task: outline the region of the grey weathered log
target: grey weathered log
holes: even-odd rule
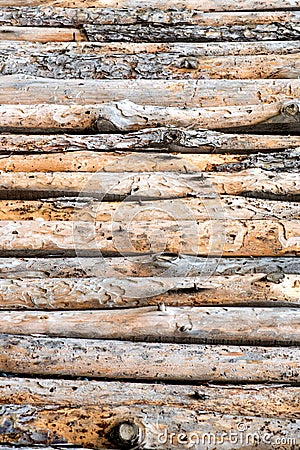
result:
[[[300,271],[300,259],[295,257],[273,258],[210,258],[194,257],[186,255],[174,256],[162,254],[141,256],[93,258],[76,257],[72,258],[65,257],[37,258],[0,258],[0,279],[21,279],[25,283],[26,278],[49,279],[49,285],[52,278],[56,278],[56,282],[59,283],[58,278],[68,279],[76,277],[80,279],[88,277],[113,277],[117,278],[130,277],[191,277],[196,276],[209,277],[213,275],[229,276],[234,275],[251,275],[259,273],[265,273],[269,280],[274,283],[279,283],[278,287],[280,290],[280,283],[284,283],[282,274],[291,274],[298,275]]]
[[[0,251],[2,256],[17,252],[25,252],[25,256],[35,252],[42,254],[73,254],[76,250],[82,257],[86,254],[90,256],[113,255],[133,255],[164,252],[174,254],[184,254],[204,256],[238,256],[242,257],[253,256],[296,256],[300,254],[300,223],[296,220],[227,220],[187,221],[175,222],[163,220],[155,222],[132,220],[128,223],[92,221],[86,221],[81,218],[74,221],[0,221]]]
[[[201,345],[197,344],[137,343],[121,341],[62,338],[51,338],[32,336],[2,335],[0,342],[0,371],[18,374],[42,375],[83,376],[98,378],[147,380],[197,381],[224,382],[252,382],[299,383],[300,377],[298,367],[300,360],[300,348]]]
[[[27,105],[12,105],[8,104],[0,106],[0,131],[34,132],[77,131],[96,130],[102,132],[114,132],[138,130],[149,127],[166,126],[212,129],[222,129],[240,126],[251,126],[266,123],[299,123],[300,111],[300,102],[286,102],[272,103],[268,105],[228,106],[199,108],[171,107],[144,105],[140,105],[127,100],[105,103],[98,105],[62,105],[43,104]],[[286,106],[292,104],[299,109],[299,114],[287,114]]]
[[[136,44],[128,43],[112,44],[90,43],[54,43],[40,44],[0,41],[0,71],[2,75],[23,74],[39,77],[90,79],[102,79],[109,78],[120,79],[129,78],[160,79],[164,78],[179,79],[207,78],[222,79],[281,78],[298,78],[300,74],[299,52],[298,44],[294,42],[279,42],[212,44]],[[25,27],[26,34],[20,27],[8,27],[0,29],[0,38],[11,38],[12,32],[14,39],[40,40],[51,41],[58,39],[71,40],[67,36],[62,38],[62,32],[58,33],[56,38],[52,28],[32,28],[31,36]]]
[[[96,104],[127,99],[142,105],[184,107],[202,107],[243,106],[283,102],[300,98],[300,80],[287,80],[283,79],[273,80],[271,84],[269,80],[183,80],[179,81],[157,80],[85,80],[59,80],[44,78],[35,78],[23,75],[7,75],[0,78],[0,104],[34,104],[38,103],[79,105]]]
[[[39,272],[15,272],[11,278],[0,278],[0,309],[11,310],[27,309],[42,310],[71,309],[69,310],[123,308],[155,305],[160,309],[162,304],[166,306],[241,305],[246,306],[300,306],[300,275],[283,274],[278,267],[271,273],[258,273],[254,275],[230,275],[226,276],[210,274],[204,274],[199,277],[178,277],[170,278],[167,268],[161,277],[142,278],[125,276],[120,265],[115,271],[115,278],[81,278],[80,270],[77,273],[80,278],[33,278],[39,276]],[[107,267],[105,261],[102,261],[103,271]],[[84,271],[86,262],[82,262],[82,266]],[[41,271],[41,267],[36,268]]]
[[[292,307],[259,307],[255,308],[245,307],[175,307],[169,306],[163,309],[155,306],[124,309],[83,311],[40,311],[0,311],[0,334],[35,335],[43,335],[51,337],[64,337],[68,338],[116,340],[146,342],[162,342],[212,344],[257,345],[270,346],[278,345],[285,346],[300,346],[300,308]],[[298,289],[295,289],[295,299],[299,298],[299,288],[300,282],[298,277]],[[201,281],[196,287],[202,288]]]
[[[143,438],[149,448],[172,449],[177,445],[176,438],[172,444],[163,442],[164,436],[158,439],[158,434],[168,428],[168,433],[181,433],[183,424],[186,433],[196,432],[200,434],[215,431],[212,419],[213,410],[218,433],[230,423],[232,430],[243,422],[248,433],[252,430],[262,438],[267,436],[264,426],[266,424],[270,439],[275,439],[281,427],[293,437],[290,443],[297,442],[298,433],[295,427],[298,425],[297,402],[299,388],[295,386],[279,385],[244,385],[236,386],[198,385],[172,386],[156,384],[66,380],[51,380],[19,378],[10,378],[2,380],[0,395],[4,428],[2,438],[10,442],[17,442],[22,439],[28,443],[35,440],[45,445],[52,442],[56,431],[56,441],[61,439],[86,445],[104,444],[111,435],[109,430],[126,421],[136,425],[142,432]],[[11,418],[15,427],[20,433],[17,438],[10,436],[8,431]],[[155,420],[155,413],[161,417],[160,421]],[[223,448],[229,448],[224,439]],[[70,443],[67,447],[76,450]],[[201,410],[201,421],[197,420],[199,416]],[[56,444],[55,448],[65,448]],[[33,428],[36,433],[29,433]],[[97,434],[94,432],[97,423]],[[0,446],[2,450],[9,448]]]
[[[105,201],[112,200],[160,199],[193,197],[206,198],[214,198],[218,195],[233,195],[298,201],[300,192],[300,179],[298,173],[275,172],[258,169],[247,169],[235,173],[223,172],[213,173],[213,172],[189,174],[177,174],[165,172],[145,173],[107,173],[103,172],[93,173],[68,172],[64,173],[18,172],[2,172],[0,183],[0,199],[36,199],[65,196],[72,197],[78,197],[78,203],[88,197],[94,197]]]
[[[26,154],[14,155],[10,153],[2,154],[0,158],[0,171],[7,172],[101,172],[160,172],[192,173],[199,172],[238,172],[242,170],[257,168],[275,172],[299,172],[300,166],[300,148],[273,153],[259,153],[251,155],[233,154],[226,155],[214,154],[186,154],[176,155],[168,153],[154,153],[150,152],[146,153],[122,151],[112,152],[78,151],[54,153]]]
[[[110,151],[114,150],[123,151],[162,151],[190,153],[224,153],[247,152],[255,153],[259,151],[270,152],[300,147],[300,136],[235,134],[227,134],[209,130],[194,130],[157,127],[153,129],[146,129],[135,132],[123,134],[71,135],[30,135],[0,134],[0,153],[44,153],[78,151]]]

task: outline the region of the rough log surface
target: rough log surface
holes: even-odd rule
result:
[[[111,101],[118,101],[130,98],[131,102],[137,103],[142,105],[184,107],[210,107],[258,105],[264,103],[274,103],[300,99],[300,80],[272,80],[272,83],[268,80],[183,80],[179,81],[159,80],[84,80],[58,80],[45,78],[35,78],[23,75],[7,75],[0,78],[0,103],[5,104],[17,104],[30,105],[38,103],[82,105],[103,103]]]
[[[292,257],[276,258],[210,258],[192,257],[187,255],[173,256],[161,254],[130,257],[107,257],[103,259],[78,257],[74,258],[61,257],[43,258],[0,258],[0,278],[16,280],[21,277],[24,282],[26,278],[56,278],[56,282],[60,283],[57,278],[75,278],[98,277],[102,278],[113,277],[117,278],[128,277],[206,277],[214,275],[220,276],[266,274],[268,281],[276,283],[279,290],[285,274],[291,274],[298,275],[300,271],[300,259]]]
[[[82,254],[86,253],[90,255],[131,255],[145,253],[157,253],[164,252],[174,254],[181,253],[204,256],[208,255],[217,256],[292,256],[300,254],[300,223],[296,220],[244,220],[229,220],[225,222],[221,220],[210,220],[201,222],[184,221],[176,223],[163,220],[160,223],[134,220],[130,223],[123,226],[118,222],[109,223],[96,221],[91,222],[76,220],[75,222],[49,221],[1,221],[0,232],[1,241],[0,250],[3,257],[8,252],[33,252],[61,254],[61,252],[78,252]]]
[[[26,172],[1,172],[0,197],[4,199],[31,199],[51,197],[59,197],[63,194],[70,197],[77,196],[79,203],[87,197],[92,197],[104,200],[120,200],[183,198],[187,197],[214,198],[218,195],[233,195],[297,201],[300,193],[300,181],[298,173],[268,171],[261,169],[246,169],[235,173],[225,172],[212,173],[178,174],[164,172],[146,173],[107,173],[103,172],[95,173],[76,172],[56,173]]]
[[[288,307],[274,308],[252,308],[246,307],[242,309],[238,307],[225,308],[215,307],[184,307],[178,308],[169,306],[161,312],[158,307],[144,307],[115,310],[89,311],[40,312],[30,311],[0,311],[0,334],[35,335],[41,335],[57,337],[132,341],[145,342],[162,342],[212,344],[255,345],[272,346],[276,345],[287,346],[297,346],[300,342],[300,309]],[[299,299],[300,283],[298,277],[298,296],[295,291],[295,298]]]
[[[162,151],[192,153],[221,153],[248,152],[255,153],[259,151],[270,152],[300,147],[300,136],[257,135],[241,134],[227,134],[214,131],[202,130],[193,130],[159,127],[152,129],[147,129],[124,134],[73,135],[28,135],[0,134],[0,153],[44,153],[78,151],[110,151],[114,150],[123,151]]]
[[[196,426],[199,436],[208,431],[213,432],[212,410],[218,422],[218,432],[231,421],[231,427],[241,427],[238,423],[245,422],[248,433],[255,427],[263,436],[265,424],[271,441],[279,435],[280,425],[293,434],[295,443],[298,439],[297,426],[297,397],[299,388],[291,386],[268,386],[256,385],[223,387],[214,385],[164,386],[152,384],[112,382],[49,380],[11,378],[4,381],[0,392],[0,400],[2,404],[3,430],[2,434],[4,441],[17,443],[21,441],[31,443],[49,444],[61,442],[78,443],[82,445],[109,444],[111,437],[110,431],[116,424],[124,422],[124,418],[136,424],[141,431],[143,441],[152,448],[162,448],[157,435],[168,427],[168,432],[193,432]],[[19,432],[17,439],[8,429],[13,418],[13,429]],[[177,443],[175,439],[171,444],[166,443],[163,448],[175,448]],[[161,417],[158,422],[154,417],[155,413]],[[29,404],[26,408],[22,407],[24,400]],[[201,421],[197,415],[197,411],[201,411]],[[228,448],[229,443],[224,442],[224,447]],[[35,428],[35,434],[29,431]]]
[[[163,78],[174,79],[228,79],[299,78],[300,73],[299,52],[298,43],[292,42],[282,42],[218,44],[134,44],[125,44],[77,43],[73,44],[57,43],[38,44],[14,42],[0,42],[0,74],[5,75],[22,74],[41,77],[60,79],[70,78],[85,79],[133,79],[137,78],[150,79],[159,79]],[[57,35],[52,28],[40,28],[0,27],[0,39],[29,40],[43,42],[59,40],[81,40],[77,33],[73,38],[65,29],[58,29]]]
[[[300,350],[296,348],[203,345],[195,344],[139,343],[120,341],[63,338],[51,338],[31,336],[2,335],[0,342],[1,351],[0,356],[0,363],[1,371],[10,373],[47,375],[78,376],[101,378],[148,380],[200,381],[221,382],[252,382],[299,383],[300,377],[298,368],[300,357]]]
[[[0,309],[11,310],[25,309],[40,310],[71,309],[70,310],[135,307],[155,305],[159,308],[165,309],[160,305],[171,306],[235,305],[274,306],[299,306],[300,288],[300,275],[283,274],[277,266],[269,273],[259,273],[255,275],[231,275],[225,276],[209,274],[204,274],[200,277],[170,278],[166,272],[164,277],[138,278],[125,276],[119,267],[114,270],[116,278],[41,278],[33,278],[41,273],[31,271],[23,273],[18,271],[14,272],[14,278],[0,278]],[[102,267],[106,269],[106,262],[102,261]],[[86,262],[82,262],[83,270]],[[77,273],[81,276],[79,267]]]

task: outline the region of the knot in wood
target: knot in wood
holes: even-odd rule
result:
[[[183,137],[183,132],[179,130],[175,129],[171,129],[167,131],[166,131],[163,138],[164,142],[164,143],[169,144],[180,143],[180,142]]]
[[[122,449],[131,449],[137,447],[141,442],[142,433],[140,427],[132,421],[123,421],[116,424],[110,432],[109,438],[111,442],[117,446]]]
[[[286,115],[294,117],[300,114],[300,102],[292,101],[285,103],[282,107],[282,113]]]

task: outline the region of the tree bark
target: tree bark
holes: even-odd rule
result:
[[[85,79],[124,79],[128,78],[159,79],[165,78],[172,79],[226,79],[299,78],[300,72],[298,44],[293,42],[270,42],[206,44],[134,44],[130,43],[111,44],[83,43],[67,44],[53,41],[76,41],[84,39],[77,32],[67,29],[39,28],[1,27],[0,32],[0,39],[6,39],[23,40],[23,42],[0,43],[0,70],[2,75],[24,74],[33,76],[60,79],[70,78]],[[24,43],[25,40],[32,41],[47,42],[47,44],[40,44]]]

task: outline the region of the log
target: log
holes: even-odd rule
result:
[[[29,254],[37,252],[41,254],[72,255],[76,252],[82,256],[121,255],[133,255],[164,252],[174,254],[184,254],[204,256],[238,256],[242,257],[253,256],[296,256],[300,254],[300,225],[299,220],[248,220],[244,221],[232,220],[212,220],[200,222],[185,221],[174,223],[170,221],[152,222],[133,220],[129,223],[112,222],[110,223],[93,221],[75,220],[74,222],[52,221],[0,221],[0,251],[2,256],[10,255],[17,252]]]
[[[114,44],[82,43],[71,44],[59,43],[38,44],[14,42],[9,43],[0,41],[0,71],[2,75],[24,74],[39,77],[62,79],[68,78],[87,79],[134,79],[138,78],[149,79],[160,79],[164,78],[173,79],[247,79],[278,78],[299,78],[300,73],[299,54],[297,46],[294,42],[268,42],[260,44],[256,42],[252,43],[240,43],[223,45],[215,44],[160,44],[120,44],[120,49]],[[21,27],[0,27],[0,39],[19,39],[43,42],[63,40],[71,40],[69,35],[64,36],[61,32],[56,34],[52,28],[28,29],[33,31],[22,32]],[[76,35],[72,40],[81,40]]]
[[[56,278],[55,282],[59,283],[58,278],[76,278],[83,279],[89,277],[103,278],[112,277],[116,278],[131,277],[201,277],[242,275],[265,274],[269,281],[277,284],[278,289],[282,287],[284,273],[298,275],[300,271],[300,259],[291,257],[261,258],[208,258],[194,257],[186,255],[174,256],[164,254],[150,255],[123,257],[87,258],[83,257],[75,258],[62,257],[40,258],[0,258],[0,279],[22,279],[25,284],[27,278],[43,279]],[[200,290],[198,294],[204,295]]]
[[[163,309],[162,304],[166,306],[212,306],[216,305],[271,306],[299,306],[300,288],[300,275],[285,275],[278,269],[268,274],[215,276],[211,274],[198,277],[170,278],[166,269],[163,277],[143,278],[125,277],[120,267],[115,269],[115,276],[120,278],[32,278],[34,273],[15,273],[15,278],[0,278],[0,309],[7,310],[56,310],[71,309],[69,310],[123,308],[149,306],[155,306]],[[102,266],[107,267],[104,260]]]
[[[211,385],[207,386],[168,386],[152,384],[112,382],[60,380],[41,380],[18,378],[3,381],[1,392],[1,399],[4,423],[3,438],[10,442],[24,441],[28,443],[35,441],[45,445],[53,442],[55,433],[55,448],[60,448],[56,441],[64,441],[75,443],[98,446],[113,440],[110,430],[127,421],[141,431],[141,438],[147,447],[165,449],[178,447],[176,439],[171,443],[165,442],[164,431],[168,434],[174,431],[174,437],[182,432],[199,434],[199,439],[209,432],[224,431],[227,437],[225,426],[230,422],[231,428],[242,429],[240,423],[245,424],[245,432],[255,431],[262,438],[275,439],[280,425],[285,433],[292,432],[290,446],[298,439],[297,424],[297,397],[299,388],[292,386],[271,386],[257,385],[224,387]],[[8,433],[9,423],[13,417],[14,429],[19,429],[18,438]],[[155,413],[164,419],[157,422],[154,417]],[[215,424],[213,424],[211,411],[215,411]],[[159,440],[158,432],[163,432]],[[199,422],[199,411],[201,411],[201,419]],[[28,405],[24,409],[24,400]],[[98,430],[95,434],[95,423]],[[22,423],[26,413],[26,420]],[[33,436],[32,429],[36,430]]]
[[[70,338],[116,340],[146,342],[163,342],[231,345],[296,346],[300,344],[300,309],[295,307],[269,307],[265,308],[235,307],[175,307],[169,306],[165,308],[151,306],[125,309],[82,311],[65,311],[61,312],[51,311],[44,312],[34,311],[0,311],[0,334],[32,335],[43,335],[51,337],[63,337]],[[299,300],[300,288],[300,281],[298,277],[294,298]],[[199,289],[203,288],[200,282]],[[161,286],[157,289],[163,291]]]
[[[298,383],[300,378],[298,369],[300,358],[300,348],[276,347],[259,347],[187,344],[147,343],[137,343],[120,341],[62,338],[53,338],[30,336],[2,335],[0,342],[0,365],[1,371],[17,374],[43,375],[48,376],[54,375],[117,379],[153,380],[197,382],[201,381],[235,383],[245,382],[260,383],[264,382],[285,383]]]
[[[30,28],[26,27],[6,26],[1,25],[0,28],[0,46],[1,56],[8,53],[9,49],[7,46],[7,43],[2,44],[1,41],[6,41],[10,40],[17,41],[29,41],[45,43],[50,41],[55,42],[68,42],[81,41],[85,40],[84,36],[78,29],[74,28],[49,28],[38,27]],[[22,47],[22,43],[17,42],[17,47]],[[0,60],[3,63],[4,60]]]
[[[0,220],[31,220],[64,221],[82,220],[89,222],[95,221],[128,223],[136,217],[144,222],[167,220],[173,221],[194,220],[199,221],[216,219],[259,220],[271,219],[276,220],[296,220],[300,218],[299,203],[293,202],[280,202],[271,200],[226,196],[202,200],[193,198],[166,200],[156,200],[155,204],[151,201],[101,202],[91,198],[66,198],[68,197],[32,201],[22,200],[0,200]]]
[[[203,108],[167,107],[159,106],[139,105],[127,100],[116,102],[111,102],[98,105],[74,105],[70,106],[38,104],[32,105],[0,105],[0,131],[34,132],[81,131],[81,132],[95,130],[102,132],[129,131],[137,130],[149,127],[154,128],[158,126],[167,126],[171,124],[175,127],[181,127],[213,129],[222,129],[243,126],[251,126],[266,123],[288,123],[297,124],[300,113],[300,102],[271,103],[269,106],[264,104],[258,105],[217,107]],[[295,109],[295,114],[289,112],[290,108]]]
[[[251,0],[247,1],[243,0],[236,1],[230,0],[206,0],[201,3],[200,11],[219,11],[268,10],[280,10],[297,9],[299,6],[299,0],[270,0],[266,1],[258,0]],[[199,8],[199,4],[193,0],[175,0],[177,1],[165,0],[163,3],[157,0],[151,0],[150,6],[148,1],[142,0],[121,0],[116,1],[106,0],[101,0],[101,8],[122,9],[148,7],[162,9],[168,8],[193,10]],[[41,6],[48,7],[52,6],[66,8],[71,8],[75,6],[78,8],[94,8],[99,7],[99,2],[94,0],[65,0],[0,0],[0,7],[9,6]]]
[[[93,173],[67,172],[63,174],[59,173],[21,172],[2,172],[0,184],[0,199],[36,199],[65,196],[78,197],[78,203],[85,201],[87,197],[93,197],[102,201],[113,200],[126,200],[126,201],[193,197],[204,198],[215,198],[219,195],[244,196],[269,199],[298,201],[300,192],[299,173],[275,172],[258,169],[248,169],[233,173],[222,172],[216,173],[177,174],[165,172],[145,173],[108,173],[103,172]]]
[[[146,129],[135,132],[123,134],[73,135],[32,135],[0,134],[0,153],[48,153],[78,151],[110,151],[114,150],[123,151],[144,151],[194,153],[226,153],[245,152],[254,153],[260,151],[271,152],[300,147],[300,136],[289,136],[236,134],[228,134],[207,130],[172,129],[159,127],[152,129]]]
[[[96,104],[112,101],[119,101],[127,98],[141,105],[157,106],[190,107],[210,107],[258,105],[264,103],[270,103],[283,102],[300,98],[300,80],[273,80],[271,84],[269,80],[183,80],[179,81],[157,80],[86,80],[83,84],[82,80],[58,80],[45,78],[37,78],[21,75],[7,75],[0,78],[0,103],[5,104],[38,104],[38,103],[79,105]]]
[[[252,155],[230,154],[223,155],[215,154],[184,154],[178,155],[167,153],[147,153],[120,151],[112,152],[77,151],[56,153],[15,155],[9,153],[0,155],[0,171],[9,172],[89,172],[93,173],[102,171],[115,173],[132,172],[174,172],[178,173],[213,172],[237,172],[244,169],[257,168],[281,172],[299,172],[300,166],[300,146],[299,149],[288,150],[278,153],[260,153]]]

